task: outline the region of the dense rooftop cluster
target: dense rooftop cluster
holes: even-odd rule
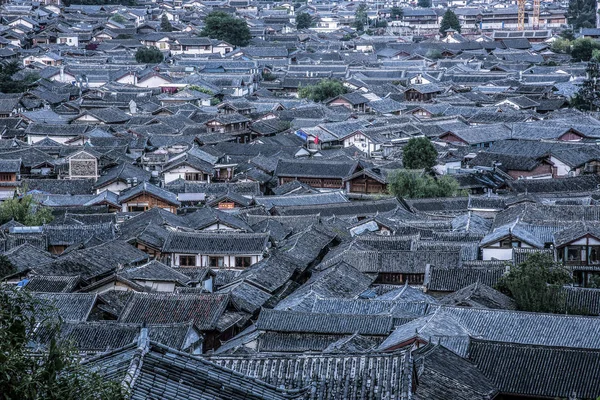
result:
[[[557,51],[558,31],[567,24],[566,6],[556,3],[544,4],[536,29],[517,30],[517,8],[500,2],[433,1],[434,8],[375,4],[367,10],[369,29],[357,30],[358,2],[296,4],[265,1],[138,1],[129,5],[79,5],[74,2],[17,0],[0,6],[0,145],[0,279],[52,307],[51,317],[63,320],[58,341],[73,345],[87,368],[127,385],[132,399],[460,399],[551,398],[596,399],[600,394],[600,123],[597,99],[582,105],[580,91],[591,84],[594,67]],[[528,312],[500,286],[504,278],[524,264],[544,257],[567,271],[571,282],[558,288],[561,313]],[[409,168],[414,177],[440,183],[446,176],[457,188],[447,198],[396,194],[396,174]],[[206,32],[204,19],[217,10],[248,25],[251,41],[242,47]],[[433,167],[415,170],[404,149],[418,137],[433,148]],[[29,346],[34,353],[47,350],[53,333],[40,327]],[[462,28],[438,32],[446,7],[452,7]],[[6,208],[31,201],[25,215],[44,211],[43,224]],[[600,39],[600,29],[587,28],[574,32],[578,38]],[[298,29],[296,17],[309,14],[309,26]]]

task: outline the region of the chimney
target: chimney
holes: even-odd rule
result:
[[[137,106],[136,102],[132,99],[129,103],[129,107],[130,113],[131,115],[135,115],[137,112]]]
[[[425,293],[427,290],[430,282],[431,274],[431,264],[426,264],[425,269],[424,280],[423,285],[425,289]]]
[[[60,81],[63,82],[64,82],[64,66],[61,65],[60,70]]]
[[[150,182],[151,183],[155,185],[159,185],[160,183],[159,175],[158,171],[151,171],[151,175]]]

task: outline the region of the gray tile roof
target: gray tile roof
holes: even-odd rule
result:
[[[413,353],[416,367],[418,365],[418,385],[414,394],[416,399],[444,400],[448,398],[459,399],[494,399],[498,393],[496,386],[472,363],[455,354],[441,345],[426,345]]]
[[[269,235],[261,233],[220,233],[216,234],[207,232],[201,233],[171,232],[165,242],[162,251],[169,253],[215,254],[262,254],[267,250]]]
[[[177,400],[184,392],[186,398],[195,400],[225,398],[233,400],[277,400],[302,398],[307,389],[285,390],[215,364],[206,360],[194,357],[154,342],[139,345],[135,343],[86,361],[88,368],[98,372],[108,380],[116,380],[128,385],[131,398],[137,400],[159,397],[165,400]],[[137,377],[132,383],[130,373]]]
[[[263,309],[259,315],[255,325],[258,330],[282,332],[316,333],[325,334],[352,334],[357,332],[362,335],[387,335],[392,329],[392,318],[388,315],[372,315],[326,314],[276,310]]]
[[[73,250],[49,263],[41,266],[35,267],[35,272],[43,274],[81,275],[82,278],[87,280],[93,278],[106,275],[122,266],[133,265],[144,262],[149,258],[148,254],[122,241],[110,241],[95,246],[78,250]]]
[[[319,160],[292,160],[280,159],[275,170],[274,175],[278,177],[303,177],[331,179],[342,179],[352,174],[357,166],[357,162],[353,160],[341,161]]]
[[[411,338],[419,336],[428,340],[435,338],[452,337],[459,340],[453,350],[459,354],[466,354],[469,337],[476,337],[481,339],[508,343],[575,348],[598,349],[599,339],[600,320],[595,317],[571,316],[567,315],[534,313],[515,311],[441,306],[433,314],[415,320],[399,327],[381,344],[380,349],[386,349]],[[432,306],[433,311],[438,306]]]
[[[180,285],[185,285],[190,281],[189,277],[178,271],[158,261],[154,260],[141,266],[131,267],[118,272],[125,278],[134,281],[151,281],[174,282]]]
[[[132,323],[160,324],[169,323],[193,323],[199,330],[204,331],[216,330],[219,320],[223,315],[231,298],[225,294],[159,294],[135,293],[124,308],[119,318],[119,322]]]
[[[503,343],[474,339],[469,347],[469,359],[502,393],[519,396],[556,398],[572,396],[575,392],[580,398],[595,398],[600,392],[600,381],[597,373],[600,362],[600,351],[596,350],[577,348],[569,348]],[[530,378],[535,375],[535,379]]]
[[[141,324],[128,324],[109,321],[99,322],[67,322],[62,325],[59,336],[59,340],[71,343],[79,352],[90,354],[111,351],[137,342],[140,338]],[[194,343],[186,343],[192,341],[194,336],[190,324],[165,324],[159,325],[155,324],[147,326],[149,339],[178,350],[185,351]],[[36,337],[42,340],[46,339],[43,330]],[[47,346],[47,343],[40,343]]]
[[[503,309],[513,310],[516,309],[516,305],[513,299],[490,287],[480,282],[476,282],[440,299],[440,304],[454,306],[480,308]]]
[[[271,384],[288,388],[298,388],[311,386],[315,389],[310,391],[306,398],[310,400],[358,399],[370,396],[375,400],[391,399],[406,400],[410,397],[409,381],[410,368],[408,354],[403,351],[393,353],[352,354],[344,353],[339,354],[249,355],[216,356],[208,358],[217,364],[265,381]],[[369,380],[373,373],[386,379]],[[366,385],[367,380],[372,383]]]
[[[87,320],[97,299],[97,294],[93,293],[32,293],[32,297],[41,302],[37,306],[41,311],[42,307],[50,306],[51,308],[49,315],[60,318],[64,321],[77,322],[82,322]]]
[[[32,292],[57,293],[68,293],[73,292],[77,285],[80,281],[79,276],[51,276],[36,275],[29,278],[27,283],[25,289]]]
[[[425,274],[427,264],[446,268],[457,267],[460,263],[460,251],[388,251],[348,250],[325,262],[318,266],[321,269],[340,261],[344,261],[364,273],[394,273]]]
[[[326,193],[294,195],[294,194],[279,196],[267,196],[255,197],[254,201],[259,205],[265,206],[266,209],[270,209],[273,207],[285,207],[311,205],[315,206],[324,205],[329,205],[341,203],[348,203],[349,201],[347,197],[340,191],[335,191]]]
[[[429,275],[426,279],[425,285],[429,291],[454,292],[473,284],[478,283],[484,284],[491,287],[495,286],[499,279],[503,276],[506,271],[506,267],[503,262],[493,262],[492,265],[486,266],[483,262],[481,267],[469,267],[448,268],[433,266],[430,269]]]
[[[171,205],[178,206],[181,204],[174,193],[147,182],[142,182],[137,185],[127,189],[121,192],[118,198],[119,203],[124,203],[140,195],[145,194],[155,197]]]
[[[365,216],[372,216],[373,214],[391,211],[401,206],[397,199],[392,199],[344,203],[329,205],[320,205],[318,210],[313,206],[299,206],[277,207],[272,211],[275,215],[286,216],[313,215],[317,212],[322,216],[356,216],[360,217]]]

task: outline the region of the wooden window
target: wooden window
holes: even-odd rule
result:
[[[394,273],[379,273],[375,282],[376,283],[391,284],[395,284],[399,285],[404,283],[403,279],[402,274]]]
[[[218,209],[234,209],[235,207],[235,203],[231,202],[220,202],[218,205]]]
[[[580,246],[568,246],[566,250],[567,260],[568,261],[580,261],[581,259],[581,250]]]
[[[196,266],[196,256],[192,255],[180,255],[179,258],[179,265],[183,267],[191,267]]]
[[[405,274],[405,277],[409,284],[422,284],[424,281],[424,274]]]
[[[8,181],[12,181],[13,175],[14,174],[5,173],[1,173],[0,176],[0,181],[6,182]]]
[[[406,283],[412,284],[416,285],[423,284],[424,280],[424,274],[413,274],[391,273],[380,273],[376,279],[375,283],[379,283],[397,285],[402,285]]]
[[[203,181],[204,179],[204,174],[200,173],[186,173],[185,176],[185,180],[188,181]]]
[[[235,257],[235,267],[238,268],[246,268],[250,266],[252,262],[251,261],[251,257],[247,257],[243,256],[245,257]]]
[[[214,256],[209,256],[209,266],[212,268],[223,268],[224,266],[224,257]]]
[[[588,248],[589,254],[588,259],[590,264],[600,264],[600,246],[589,246]]]

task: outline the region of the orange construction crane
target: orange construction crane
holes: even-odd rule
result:
[[[525,0],[517,0],[518,2],[518,24],[517,28],[520,32],[524,30],[525,20]]]

